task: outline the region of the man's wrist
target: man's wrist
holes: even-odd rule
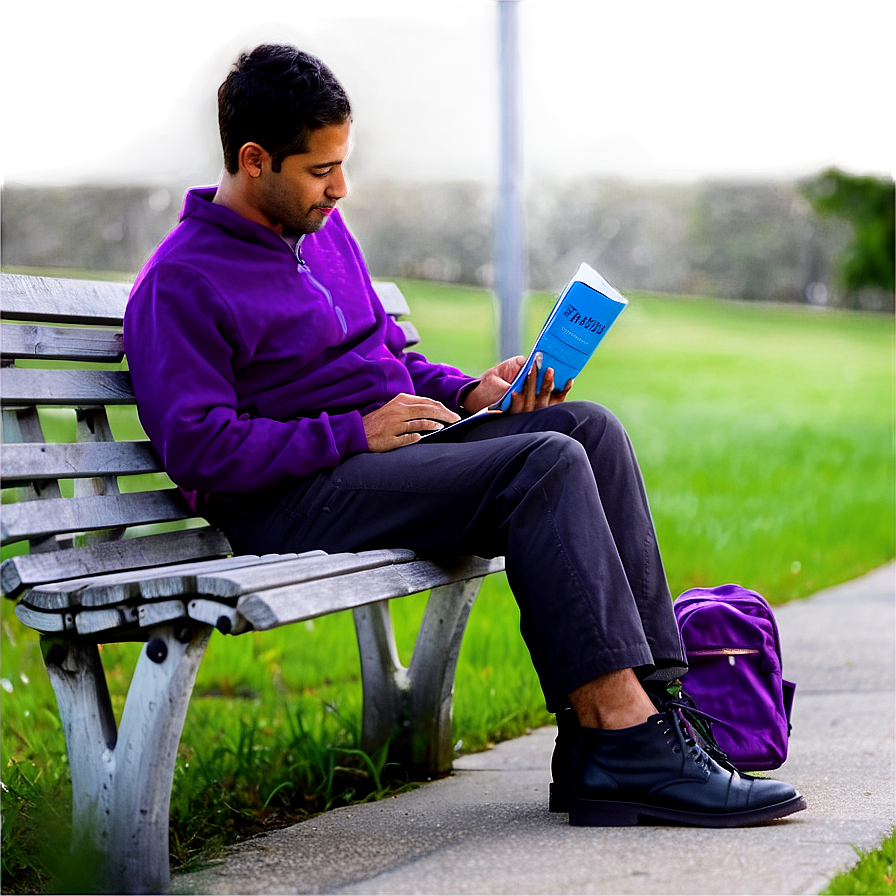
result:
[[[469,410],[466,406],[466,401],[475,390],[481,384],[481,380],[476,380],[469,383],[460,389],[457,396],[457,403],[459,408],[469,411]]]

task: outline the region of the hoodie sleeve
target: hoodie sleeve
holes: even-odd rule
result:
[[[124,340],[141,422],[174,483],[188,490],[243,493],[261,490],[286,478],[308,476],[368,449],[361,416],[357,411],[282,421],[239,413],[232,362],[240,337],[227,304],[201,275],[180,265],[163,263],[148,277],[137,282],[129,301],[124,320]]]

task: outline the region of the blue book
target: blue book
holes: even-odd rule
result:
[[[577,377],[627,304],[627,300],[598,273],[583,262],[576,274],[564,289],[547,318],[528,358],[505,394],[494,404],[441,430],[423,435],[424,439],[438,439],[439,435],[474,423],[487,415],[506,412],[510,407],[513,393],[522,391],[526,377],[540,353],[541,359],[536,382],[537,389],[541,388],[544,376],[548,368],[553,368],[555,390],[562,391],[569,380]]]
[[[567,284],[547,318],[527,360],[505,395],[488,410],[505,412],[510,408],[512,393],[521,392],[525,379],[540,352],[542,358],[536,384],[539,391],[547,368],[553,368],[555,390],[562,390],[568,381],[577,377],[627,304],[627,300],[598,273],[583,262],[573,279]]]

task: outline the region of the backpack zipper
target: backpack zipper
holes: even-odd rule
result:
[[[726,647],[722,648],[687,650],[688,656],[730,656],[755,655],[760,653],[759,649]]]

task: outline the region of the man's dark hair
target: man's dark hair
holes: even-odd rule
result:
[[[218,91],[218,117],[226,171],[231,174],[238,172],[240,148],[248,142],[256,142],[271,154],[273,171],[279,171],[283,160],[288,155],[307,152],[310,133],[322,127],[342,124],[352,116],[349,98],[331,70],[318,59],[289,45],[267,44],[241,55]]]

